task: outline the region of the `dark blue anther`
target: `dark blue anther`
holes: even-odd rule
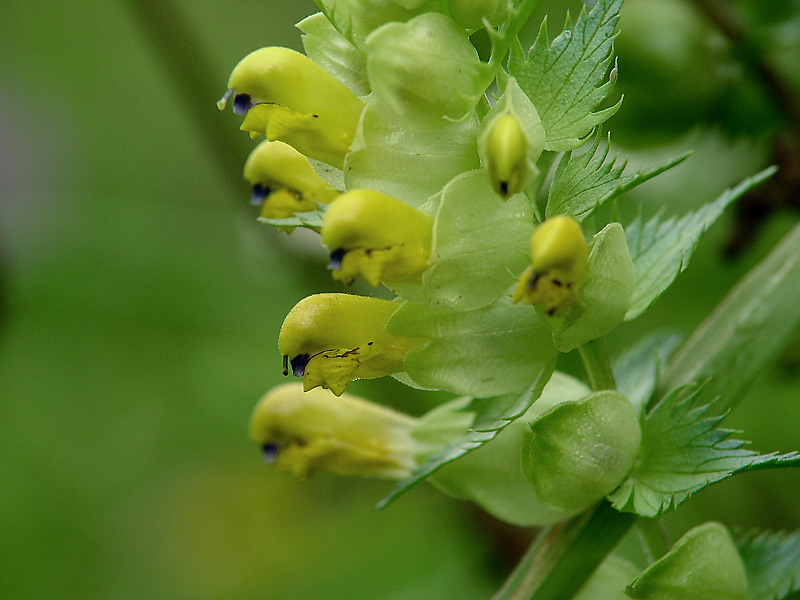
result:
[[[304,374],[306,365],[307,365],[310,359],[309,354],[298,354],[289,360],[291,366],[292,374],[296,377],[302,378]]]
[[[274,462],[280,450],[280,445],[270,443],[266,443],[261,446],[262,457],[265,463],[270,464]]]
[[[271,194],[273,190],[269,187],[264,185],[259,184],[255,184],[252,188],[252,192],[250,202],[251,206],[261,206],[264,202],[267,197]]]
[[[245,114],[253,105],[249,94],[238,94],[234,96],[233,111],[236,114]]]
[[[534,271],[531,276],[528,280],[527,285],[527,289],[532,290],[535,288],[540,276],[540,274]]]
[[[342,260],[345,253],[345,250],[341,248],[335,250],[330,254],[328,266],[327,268],[330,270],[335,271],[341,270],[342,266]]]

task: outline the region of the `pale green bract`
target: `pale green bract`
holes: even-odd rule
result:
[[[708,405],[696,404],[698,390],[693,387],[684,387],[675,390],[660,401],[643,419],[641,448],[638,461],[625,482],[607,497],[617,510],[635,513],[645,517],[657,517],[676,507],[693,494],[714,483],[740,472],[761,469],[800,466],[800,454],[794,452],[782,455],[775,452],[763,455],[743,447],[745,442],[731,438],[735,431],[718,427],[725,416],[708,416]]]
[[[546,133],[545,150],[564,151],[580,147],[595,127],[612,116],[621,105],[621,100],[611,107],[594,111],[612,89],[616,73],[606,76],[613,59],[614,28],[618,20],[622,0],[599,0],[589,12],[584,7],[573,28],[568,17],[564,30],[548,45],[547,27],[544,21],[535,42],[525,57],[520,44],[512,45],[507,69],[536,107]]]
[[[561,156],[554,173],[545,212],[546,219],[561,214],[569,215],[580,222],[592,215],[597,208],[665,171],[681,163],[690,156],[692,152],[687,152],[650,168],[638,171],[632,174],[622,175],[628,160],[617,163],[617,154],[608,159],[610,148],[610,136],[599,153],[600,137],[599,132],[589,147],[578,155],[571,151]]]
[[[743,560],[748,580],[748,600],[780,600],[793,592],[800,591],[800,533],[796,531],[791,533],[782,532],[752,531],[744,535],[737,543],[739,553]]]
[[[634,262],[635,288],[632,303],[624,319],[631,320],[640,315],[674,281],[675,277],[687,267],[700,237],[732,202],[774,174],[777,168],[771,167],[745,179],[735,187],[726,190],[715,200],[680,218],[672,217],[665,219],[656,216],[644,223],[638,218],[626,228],[629,249]]]

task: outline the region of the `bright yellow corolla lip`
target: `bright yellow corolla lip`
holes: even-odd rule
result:
[[[552,316],[559,308],[571,306],[577,302],[577,291],[584,275],[588,257],[588,245],[579,223],[569,216],[556,216],[546,221],[534,230],[530,240],[531,264],[521,275],[512,296],[512,302],[539,306]]]
[[[260,448],[266,462],[275,463],[279,469],[291,471],[295,476],[302,478],[319,471],[326,471],[342,475],[400,479],[406,477],[416,465],[413,458],[420,445],[409,435],[416,419],[351,395],[334,396],[330,391],[320,389],[304,392],[300,383],[289,383],[270,390],[256,405],[250,420],[250,437]]]
[[[429,267],[433,222],[430,217],[394,198],[372,190],[358,189],[343,194],[331,203],[325,215],[321,232],[321,242],[328,248],[330,255],[329,267],[334,278],[348,284],[355,279],[363,279],[375,288],[382,281],[388,283],[420,282],[421,274]]]
[[[234,69],[229,80],[228,89],[217,104],[222,111],[232,99],[234,113],[245,115],[241,128],[253,137],[264,135],[270,140],[284,141],[304,155],[341,168],[354,136],[363,103],[341,83],[303,54],[282,47],[267,47],[255,51],[244,58]]]
[[[279,350],[284,360],[284,374],[288,374],[290,368],[293,375],[303,379],[303,387],[307,391],[317,387],[329,388],[335,395],[341,395],[352,380],[376,378],[404,371],[403,360],[407,352],[422,341],[396,337],[384,331],[386,323],[399,305],[390,301],[346,294],[316,294],[301,300],[289,313],[285,319],[279,335]]]

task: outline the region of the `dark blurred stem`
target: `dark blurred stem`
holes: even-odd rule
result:
[[[579,346],[578,350],[589,380],[591,388],[595,391],[616,389],[616,385],[613,373],[611,368],[609,355],[606,343],[605,338],[601,337]]]
[[[160,63],[179,94],[179,100],[208,149],[210,155],[234,193],[232,197],[242,196],[246,187],[241,178],[243,158],[235,149],[242,148],[239,131],[232,127],[229,119],[209,117],[216,111],[215,102],[224,92],[225,80],[221,80],[211,67],[203,46],[199,43],[183,15],[171,0],[125,0],[128,6],[139,22],[141,28],[160,59]]]
[[[633,514],[617,512],[604,500],[596,507],[571,520],[557,524],[543,530],[502,587],[492,600],[562,600],[573,597],[598,566],[620,541],[637,519]]]
[[[758,45],[747,35],[747,31],[733,13],[729,3],[724,3],[717,0],[692,0],[697,8],[714,24],[716,28],[730,40],[739,58],[750,70],[770,97],[775,106],[786,121],[789,128],[796,134],[800,134],[800,105],[793,91],[783,78],[766,60]]]

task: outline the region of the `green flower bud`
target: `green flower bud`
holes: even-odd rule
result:
[[[304,392],[300,383],[290,383],[272,389],[256,405],[250,421],[250,437],[261,449],[266,462],[275,462],[279,469],[290,471],[300,479],[319,471],[325,471],[341,475],[399,479],[407,477],[415,466],[413,455],[419,445],[408,435],[415,419],[384,407],[350,395],[335,396],[329,391],[320,389]]]
[[[645,570],[625,590],[629,597],[641,600],[672,600],[678,598],[682,600],[745,600],[748,586],[745,567],[728,530],[720,523],[710,522],[694,528],[679,539],[668,553]]]
[[[450,15],[457,23],[466,29],[472,31],[477,29],[483,26],[483,19],[485,19],[492,25],[496,26],[502,23],[508,15],[508,0],[448,0],[447,4]]]
[[[340,168],[354,136],[363,103],[341,83],[304,55],[289,49],[280,47],[267,47],[252,52],[235,67],[230,77],[227,91],[217,105],[222,111],[232,96],[234,113],[246,115],[240,129],[250,132],[252,138],[264,134],[268,139],[284,141],[305,155]]]
[[[380,299],[344,294],[329,293],[312,295],[298,302],[285,318],[279,335],[278,346],[284,361],[284,374],[288,374],[289,365],[295,377],[303,377],[303,388],[307,391],[320,386],[330,389],[337,396],[342,394],[352,380],[376,378],[404,371],[403,358],[410,349],[418,345],[421,341],[395,337],[384,331],[385,324],[400,304]]]
[[[321,232],[321,242],[328,248],[331,257],[330,264],[334,279],[340,280],[348,284],[357,278],[365,280],[375,288],[381,280],[390,283],[420,282],[423,271],[428,267],[428,259],[430,255],[433,219],[398,200],[375,191],[362,189],[350,191],[338,197],[326,211]]]
[[[574,305],[577,299],[576,292],[587,264],[588,246],[579,223],[570,217],[564,216],[556,216],[544,222],[534,230],[530,240],[531,266],[525,270],[519,279],[512,296],[512,302],[516,303],[537,305],[550,315],[554,314],[557,309]]]
[[[536,109],[513,78],[508,78],[505,92],[481,123],[478,140],[478,149],[482,164],[489,176],[494,191],[504,199],[529,187],[539,172],[536,163],[544,148],[545,140],[545,132]]]
[[[285,218],[293,216],[297,212],[313,211],[316,207],[315,202],[328,204],[338,195],[338,191],[331,187],[316,174],[305,157],[290,146],[282,142],[265,140],[254,149],[244,164],[244,177],[252,186],[251,205],[262,205],[261,218]]]
[[[367,38],[367,73],[374,95],[395,114],[398,120],[418,128],[439,128],[451,121],[461,121],[472,112],[490,80],[489,66],[481,62],[465,31],[444,15],[436,13],[425,13],[405,23],[388,23],[375,31]]]
[[[522,471],[520,452],[524,432],[528,427],[527,422],[557,405],[573,402],[590,392],[584,384],[567,375],[555,372],[540,396],[526,413],[508,425],[491,441],[437,470],[428,480],[435,486],[447,494],[472,501],[497,518],[519,526],[541,526],[564,520],[579,512],[550,507],[541,500]],[[460,398],[434,409],[422,417],[412,431],[414,438],[429,445],[429,454],[435,453],[448,443],[463,438],[474,419],[474,413],[464,410],[470,402],[470,398]],[[420,462],[426,457],[420,455]]]
[[[637,411],[623,395],[615,391],[601,391],[590,395],[578,402],[561,404],[530,423],[530,429],[523,434],[522,453],[522,470],[534,487],[540,500],[553,507],[565,510],[582,510],[592,505],[620,485],[633,465],[641,443],[641,431]]]

